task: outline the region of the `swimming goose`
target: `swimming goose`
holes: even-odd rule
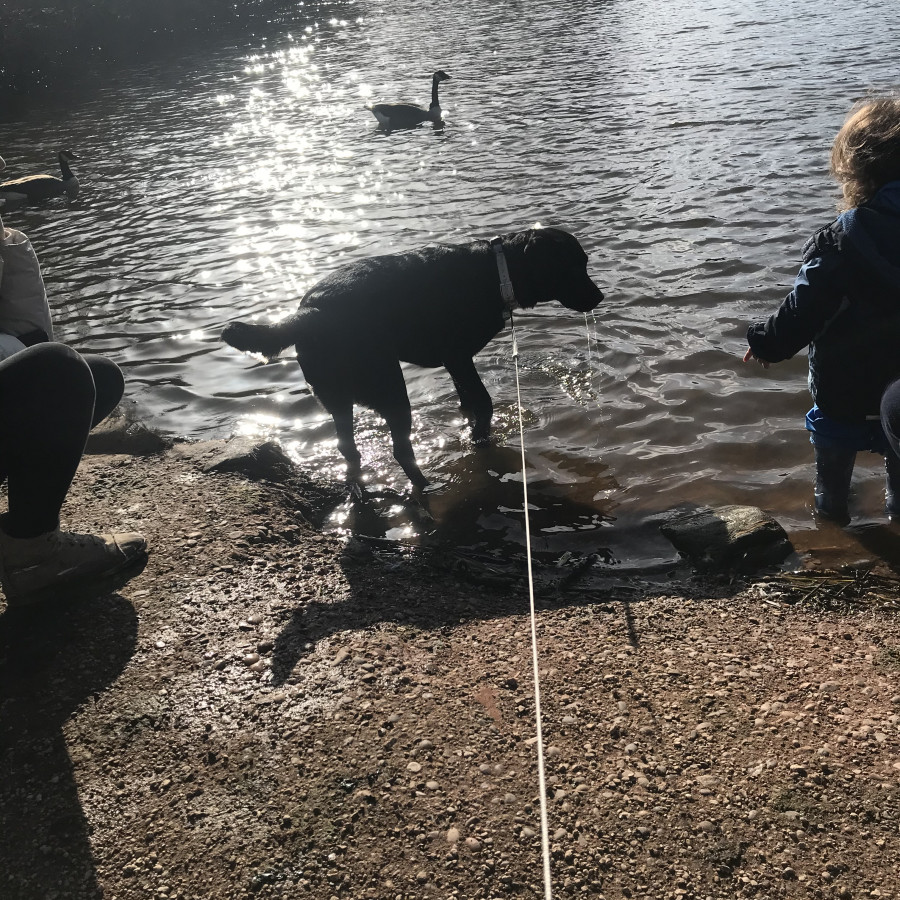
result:
[[[11,202],[18,201],[35,202],[66,194],[69,199],[74,199],[79,189],[79,183],[69,166],[69,162],[79,158],[69,151],[60,151],[59,160],[62,178],[47,174],[29,176],[0,183],[0,198]]]
[[[375,116],[382,128],[389,129],[414,127],[426,121],[437,123],[441,122],[441,110],[438,99],[438,86],[441,81],[449,80],[450,76],[442,70],[438,70],[432,76],[432,94],[430,106],[426,109],[418,105],[407,103],[382,103],[371,105],[367,107]]]

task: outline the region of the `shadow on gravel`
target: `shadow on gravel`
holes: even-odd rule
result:
[[[403,624],[426,630],[437,630],[468,621],[527,615],[529,608],[527,565],[522,527],[508,515],[503,518],[507,528],[502,541],[461,548],[459,535],[485,534],[484,517],[501,504],[496,495],[473,491],[453,509],[444,509],[427,540],[418,545],[359,534],[359,527],[373,527],[372,512],[362,504],[348,523],[356,536],[348,542],[340,563],[350,591],[338,602],[314,598],[290,612],[274,644],[272,660],[273,685],[281,685],[289,678],[296,665],[317,641],[347,629],[361,629],[385,623]],[[581,535],[580,549],[562,550],[573,545],[571,532],[560,536],[565,542],[556,543],[557,534],[548,527],[533,544],[532,555],[536,605],[540,609],[593,605],[622,616],[630,644],[639,645],[631,609],[632,602],[665,592],[673,576],[686,577],[690,571],[674,559],[654,568],[630,568],[618,565],[609,549],[598,545],[610,533],[596,525],[604,518],[596,509],[572,503],[554,485],[529,487],[533,534],[545,521],[586,522],[595,526]],[[521,482],[506,485],[506,511],[521,509]]]
[[[0,895],[6,900],[33,900],[39,898],[86,900],[103,897],[97,883],[89,837],[90,829],[82,810],[62,728],[75,711],[114,682],[136,650],[137,616],[132,605],[116,593],[108,596],[82,600],[67,608],[49,607],[27,612],[4,613],[0,618],[0,784]]]

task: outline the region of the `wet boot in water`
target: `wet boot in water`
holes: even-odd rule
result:
[[[843,526],[850,522],[848,507],[849,490],[857,451],[834,447],[816,447],[815,449],[816,477],[814,491],[815,512],[817,516]]]
[[[892,452],[888,452],[885,457],[886,482],[885,491],[885,511],[891,522],[900,522],[900,458]]]

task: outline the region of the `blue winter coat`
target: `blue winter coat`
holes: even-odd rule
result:
[[[845,212],[832,223],[817,231],[803,248],[803,263],[792,289],[776,313],[765,322],[751,325],[748,331],[748,344],[756,357],[771,362],[780,362],[809,346],[809,388],[815,403],[828,416],[838,421],[857,422],[878,416],[881,396],[886,386],[900,376],[900,181],[893,181],[882,187],[870,203]]]

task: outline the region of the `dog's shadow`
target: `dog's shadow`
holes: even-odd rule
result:
[[[356,536],[348,544],[340,563],[350,590],[342,601],[312,600],[293,610],[277,638],[272,657],[273,682],[278,686],[289,679],[297,663],[317,641],[341,631],[394,622],[431,630],[472,618],[490,618],[521,614],[527,605],[524,515],[520,452],[510,448],[494,446],[478,450],[476,463],[469,460],[459,463],[467,478],[464,487],[450,483],[427,498],[428,510],[416,512],[413,497],[379,491],[374,499],[363,494],[343,525]],[[616,562],[603,542],[609,517],[602,509],[568,499],[566,486],[539,479],[528,485],[533,557],[542,559],[554,573],[553,560],[581,541],[582,558]],[[405,520],[421,515],[423,526],[417,545],[391,541],[391,528],[385,530],[382,507],[393,503],[396,515],[406,509]],[[412,599],[433,567],[436,581],[446,578],[450,588],[444,598],[434,591],[423,591],[423,601]]]
[[[109,686],[121,673],[136,649],[137,617],[131,604],[116,593],[66,606],[30,611],[7,612],[0,616],[0,767],[4,773],[0,785],[0,869],[4,898],[60,897],[99,898],[103,895],[98,883],[89,838],[90,828],[79,801],[79,793],[62,728],[78,708]]]

